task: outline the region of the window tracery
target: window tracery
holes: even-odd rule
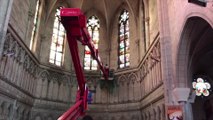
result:
[[[62,63],[64,51],[65,34],[65,30],[63,26],[60,21],[60,9],[63,7],[59,7],[56,11],[54,24],[53,29],[52,41],[51,45],[50,52],[49,62],[58,66],[62,66]]]
[[[129,62],[130,55],[129,40],[129,12],[127,10],[123,10],[121,14],[120,13],[119,22],[119,51],[118,49],[119,59],[118,57],[119,61],[118,61],[119,63],[119,68],[124,68],[129,66],[130,64],[130,60]]]
[[[99,32],[100,24],[99,19],[95,16],[94,15],[90,17],[89,18],[87,22],[87,28],[89,33],[91,37],[95,48],[98,50],[99,36]],[[98,64],[97,64],[96,60],[93,60],[91,54],[91,53],[88,47],[86,46],[85,45],[84,60],[84,69],[87,70],[97,70],[97,68]]]

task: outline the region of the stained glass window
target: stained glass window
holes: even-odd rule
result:
[[[192,85],[196,92],[196,95],[199,96],[203,95],[204,96],[209,96],[210,94],[209,89],[210,91],[211,87],[210,83],[209,83],[205,80],[202,78],[197,78],[197,80],[196,78],[194,82],[192,82]]]
[[[35,39],[34,41],[37,30],[38,24],[37,26],[38,22],[39,11],[40,5],[40,0],[37,0],[36,4],[36,8],[34,18],[33,25],[33,29],[31,35],[30,47],[31,51],[33,46]]]
[[[92,39],[94,45],[96,49],[98,49],[99,37],[99,30],[100,26],[99,19],[95,16],[94,15],[90,17],[89,18],[87,22],[87,28],[90,35]],[[91,53],[88,47],[86,45],[85,49],[84,64],[84,69],[87,70],[97,70],[97,67],[98,65],[96,61],[92,59]]]
[[[119,52],[118,50],[119,54],[119,68],[124,68],[129,66],[130,64],[129,58],[130,56],[129,39],[129,12],[127,10],[123,10],[119,18]]]
[[[63,26],[60,21],[60,9],[63,7],[59,7],[56,11],[54,24],[53,29],[52,41],[50,51],[50,55],[49,62],[58,66],[61,66],[62,65],[63,53],[64,48],[65,34],[65,30]]]

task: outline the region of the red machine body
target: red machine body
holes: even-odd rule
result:
[[[63,25],[67,33],[67,37],[70,50],[75,70],[76,75],[78,82],[79,89],[77,93],[76,102],[74,106],[73,106],[60,117],[59,116],[58,120],[76,120],[79,116],[84,115],[87,108],[87,100],[88,90],[83,72],[82,66],[80,62],[78,51],[77,40],[81,42],[83,46],[84,45],[87,45],[89,48],[91,52],[91,56],[96,60],[102,72],[105,79],[107,80],[108,78],[108,69],[105,68],[100,60],[100,58],[98,54],[98,51],[96,50],[92,41],[86,27],[86,18],[83,14],[80,9],[76,8],[62,8],[60,13],[61,17],[61,22]]]

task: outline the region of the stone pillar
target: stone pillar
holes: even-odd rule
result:
[[[158,14],[159,20],[160,36],[161,54],[162,74],[162,78],[164,82],[165,92],[164,90],[165,96],[165,100],[166,104],[168,104],[172,102],[172,97],[170,91],[172,91],[172,87],[171,87],[173,79],[172,59],[172,53],[171,48],[172,50],[171,42],[170,29],[169,20],[168,11],[167,0],[159,0],[157,1],[158,7]]]
[[[179,103],[183,106],[183,116],[184,114],[183,119],[186,120],[193,120],[193,116],[192,107],[191,103],[187,102],[181,102],[183,103]]]
[[[173,65],[172,56],[172,49],[171,40],[170,27],[168,11],[169,11],[168,6],[169,0],[157,0],[158,14],[159,21],[160,39],[161,51],[160,49],[161,55],[161,63],[162,67],[161,68],[162,74],[162,78],[164,85],[164,92],[165,102],[165,106],[170,105],[174,104],[173,103],[172,97],[172,93],[171,92],[173,88],[172,87],[174,79],[173,72],[174,74],[172,66]],[[167,115],[166,111],[165,113],[165,117]],[[167,120],[168,118],[164,119]]]
[[[145,0],[144,2],[143,0],[144,4],[144,9],[145,7],[144,12],[144,25],[145,35],[144,33],[145,37],[144,35],[145,39],[145,46],[144,44],[145,48],[145,53],[147,51],[149,47],[149,43],[150,39],[149,40],[150,36],[149,38],[149,31],[150,33],[149,28],[149,2]]]
[[[13,0],[1,0],[0,3],[0,12],[1,10],[0,15],[0,59],[2,56],[3,50],[5,39],[6,34],[8,26],[10,15],[12,7]]]
[[[191,108],[191,104],[186,101],[188,100],[181,101],[177,101],[176,99],[172,99],[174,98],[172,92],[174,88],[174,73],[173,69],[172,52],[171,38],[170,29],[169,16],[168,11],[169,11],[168,7],[170,2],[170,0],[157,0],[158,10],[159,25],[160,31],[160,36],[161,54],[161,62],[162,68],[161,66],[162,74],[162,79],[164,82],[164,92],[165,102],[165,106],[170,105],[174,105],[174,104],[183,106],[183,112],[184,120],[193,120],[192,112]],[[167,115],[167,111],[165,111],[165,116]],[[168,119],[166,116],[166,120]]]

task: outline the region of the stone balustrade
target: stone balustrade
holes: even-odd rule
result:
[[[73,94],[71,94],[72,88],[71,86],[76,86],[77,83],[71,82],[71,76],[70,72],[64,71],[59,71],[48,66],[43,65],[30,53],[28,48],[24,45],[16,34],[10,29],[8,29],[4,46],[3,55],[0,60],[0,92],[2,93],[0,96],[0,119],[17,118],[17,120],[28,120],[30,117],[30,111],[34,105],[34,109],[40,103],[35,101],[40,100],[47,101],[50,105],[48,106],[58,107],[56,103],[62,102],[68,106],[59,106],[60,112],[65,111],[69,106],[67,105],[71,104],[71,98],[74,97],[76,92]],[[76,85],[70,85],[74,83]],[[74,88],[77,89],[77,87]]]
[[[44,118],[45,119],[55,119],[75,102],[77,87],[77,81],[75,76],[71,72],[63,71],[58,71],[57,68],[53,68],[49,66],[42,65],[29,51],[20,41],[13,32],[8,31],[4,47],[3,56],[0,61],[0,91],[6,96],[0,96],[2,98],[0,102],[0,118],[4,119],[11,117],[15,117],[21,120],[34,119]],[[114,84],[115,84],[111,92],[101,89],[100,82],[100,76],[97,72],[93,74],[89,73],[86,73],[86,78],[89,88],[93,91],[92,96],[92,103],[88,112],[92,114],[96,111],[95,108],[98,107],[100,113],[110,112],[109,119],[119,119],[112,113],[121,113],[118,118],[125,118],[138,120],[140,118],[145,120],[154,119],[148,117],[151,116],[157,119],[162,118],[164,113],[163,100],[163,88],[161,72],[160,45],[158,36],[153,43],[141,62],[137,68],[121,70],[115,72]],[[126,112],[132,113],[131,118],[129,118],[122,113]],[[98,113],[93,116],[101,119]],[[141,118],[139,114],[143,114]],[[43,113],[40,113],[42,109]]]

